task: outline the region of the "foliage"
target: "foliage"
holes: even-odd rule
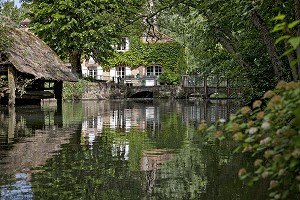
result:
[[[162,75],[164,77],[162,79],[164,83],[173,85],[179,83],[180,79],[179,75],[180,76],[186,68],[184,48],[180,44],[175,42],[157,43],[143,43],[140,37],[134,36],[129,38],[130,42],[130,50],[123,52],[115,52],[114,56],[105,63],[104,66],[106,68],[114,67],[122,65],[131,66],[129,67],[135,68],[142,65],[158,65],[162,66],[165,71]]]
[[[11,20],[11,19],[5,16],[1,15],[0,16],[0,49],[0,62],[2,62],[5,58],[4,53],[7,48],[10,47],[11,43],[12,43],[12,39],[5,34],[5,33],[9,28],[14,26],[14,24]]]
[[[1,26],[0,33],[1,37],[0,38],[0,60],[1,58],[0,63],[2,60],[2,56],[3,56],[2,54],[5,50],[8,46],[9,48],[10,42],[10,41],[8,37],[2,37],[6,34],[3,34],[5,30],[5,29],[4,25],[3,27],[0,21],[0,28]]]
[[[181,78],[179,74],[173,71],[167,70],[166,70],[160,75],[159,80],[160,84],[162,85],[166,84],[167,85],[178,85],[180,82],[180,78]]]
[[[291,70],[288,65],[288,60],[284,57],[280,57],[280,53],[285,51],[285,45],[275,45],[276,34],[270,34],[273,24],[272,18],[280,12],[285,11],[291,21],[295,20],[295,15],[296,9],[291,1],[286,1],[280,0],[275,2],[270,0],[262,1],[249,1],[245,0],[233,1],[228,0],[222,1],[186,1],[179,3],[175,0],[163,1],[157,1],[157,10],[169,3],[171,9],[165,10],[158,15],[161,31],[187,47],[188,51],[188,72],[193,73],[208,73],[217,72],[225,76],[230,80],[234,87],[243,88],[243,98],[248,102],[252,99],[259,98],[264,92],[274,87],[278,81],[283,79],[287,81],[291,80]],[[276,70],[279,71],[276,76]]]
[[[123,28],[134,19],[138,16],[135,16],[140,12],[144,1],[134,0],[126,1],[82,0],[77,0],[73,1],[69,0],[55,0],[53,1],[30,1],[27,5],[31,11],[31,16],[33,24],[32,29],[37,34],[63,58],[70,60],[73,70],[80,75],[81,70],[80,65],[80,59],[81,55],[89,55],[93,54],[95,59],[99,62],[104,60],[113,53],[113,49],[111,45],[117,43]]]
[[[227,98],[227,95],[222,93],[212,93],[214,94],[210,95],[210,98]]]
[[[81,79],[80,78],[79,82],[64,82],[63,91],[63,99],[66,100],[77,100],[81,99],[83,94],[84,94],[88,81]]]
[[[291,82],[287,83],[281,80],[277,85],[275,90],[266,92],[263,99],[255,101],[251,108],[247,106],[242,108],[234,115],[230,116],[230,120],[226,125],[223,121],[206,129],[206,125],[203,122],[200,126],[200,130],[206,130],[210,136],[215,136],[220,139],[231,136],[234,140],[239,142],[239,146],[235,152],[241,152],[246,155],[251,155],[255,160],[253,170],[248,170],[244,168],[240,169],[239,174],[240,178],[247,180],[251,185],[255,182],[264,179],[269,180],[269,197],[272,199],[286,199],[299,194],[300,180],[300,100],[299,98],[300,92],[300,82]]]
[[[22,21],[24,17],[26,10],[27,9],[23,8],[24,7],[19,8],[15,5],[14,1],[0,1],[0,14],[3,16],[5,16],[11,19],[12,22],[14,22],[14,27],[17,27],[20,21]]]
[[[182,47],[176,42],[158,43],[143,43],[139,37],[134,36],[130,38],[130,50],[126,52],[115,53],[115,57],[109,60],[105,66],[115,67],[121,64],[128,65],[133,67],[137,67],[140,65],[158,64],[163,66],[169,69],[176,69],[180,66],[176,66],[181,52],[180,51]]]
[[[282,15],[284,14],[274,17],[274,20],[278,20],[281,22],[277,24],[276,24],[273,29],[272,32],[275,32],[282,31],[284,35],[281,35],[280,37],[276,39],[275,43],[277,44],[281,42],[282,41],[286,41],[290,44],[289,45],[290,48],[285,51],[282,55],[282,56],[286,56],[293,53],[295,51],[299,48],[300,42],[300,36],[294,36],[290,34],[292,34],[292,30],[297,28],[297,25],[298,27],[300,23],[300,19],[294,21],[290,23],[289,23],[285,21],[286,15]],[[294,67],[299,61],[300,63],[300,58],[293,60],[290,63],[291,67]]]

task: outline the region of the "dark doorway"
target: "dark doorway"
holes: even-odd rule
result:
[[[129,97],[132,98],[153,98],[153,92],[145,91],[140,92],[136,93]]]

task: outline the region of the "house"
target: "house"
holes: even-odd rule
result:
[[[182,48],[175,40],[170,37],[160,33],[159,35],[138,37],[124,38],[119,45],[112,46],[116,49],[116,56],[109,65],[104,66],[98,63],[91,57],[82,62],[82,72],[84,77],[91,77],[97,80],[106,81],[112,81],[116,83],[123,83],[130,86],[154,86],[160,84],[160,75],[167,69],[175,66]],[[173,58],[173,62],[169,60]],[[173,51],[175,47],[176,51]],[[164,51],[162,53],[158,51]]]

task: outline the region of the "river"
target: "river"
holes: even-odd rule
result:
[[[212,123],[220,119],[227,119],[240,105],[234,101],[142,100],[132,100],[124,101],[112,100],[110,101],[86,101],[73,103],[64,102],[60,108],[50,102],[40,106],[17,106],[14,110],[9,110],[5,107],[0,107],[0,190],[1,200],[8,199],[152,199],[164,199],[241,200],[266,199],[267,190],[263,183],[250,188],[237,177],[239,168],[252,165],[250,159],[233,153],[236,144],[232,141],[212,142],[205,140],[205,136],[197,132],[197,127],[202,120]]]

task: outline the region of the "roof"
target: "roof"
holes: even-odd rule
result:
[[[12,28],[8,30],[8,36],[13,39],[12,45],[6,50],[7,57],[9,62],[13,64],[16,69],[20,72],[33,75],[36,79],[40,79],[62,81],[78,81],[78,79],[71,71],[67,66],[47,44],[32,33],[19,29],[14,29]]]

